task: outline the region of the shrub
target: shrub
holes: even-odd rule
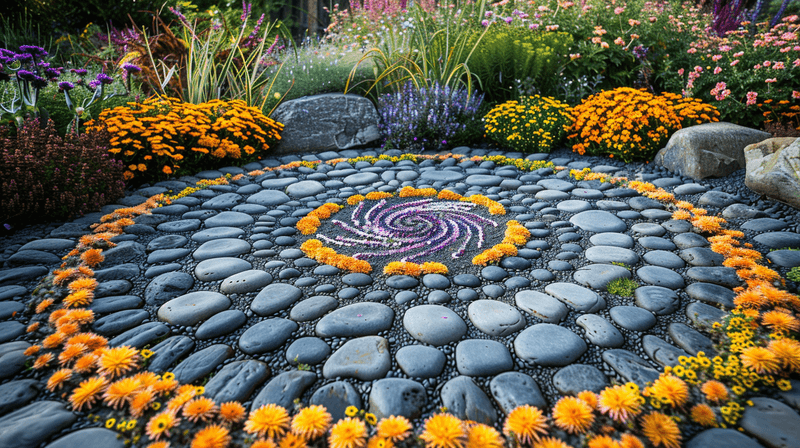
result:
[[[487,102],[494,103],[511,100],[518,96],[515,87],[515,81],[535,86],[540,92],[554,90],[553,79],[558,70],[572,43],[572,35],[561,32],[539,32],[516,26],[512,26],[498,23],[490,27],[470,58],[467,64],[470,70],[479,80]],[[476,40],[481,36],[482,30],[476,30],[471,40]]]
[[[607,289],[610,294],[618,295],[624,297],[629,297],[633,296],[635,290],[639,285],[634,281],[630,279],[624,278],[619,278],[608,282]]]
[[[140,183],[175,175],[194,174],[201,170],[217,168],[220,164],[243,165],[259,159],[266,150],[279,139],[283,125],[266,117],[257,108],[247,107],[242,100],[223,101],[215,100],[197,105],[182,102],[174,98],[155,98],[139,103],[130,103],[126,106],[104,110],[97,119],[87,123],[87,128],[92,130],[107,129],[111,134],[111,153],[118,155],[126,167],[123,178]]]
[[[464,88],[454,90],[449,87],[442,87],[435,83],[432,88],[416,88],[409,81],[400,92],[379,96],[378,111],[382,118],[380,129],[386,138],[385,147],[424,149],[435,149],[440,145],[463,143],[479,136],[479,116],[478,111],[483,97],[475,92],[470,96]]]
[[[572,109],[573,122],[568,131],[567,139],[572,140],[572,150],[581,154],[587,153],[594,155],[609,154],[609,157],[618,157],[625,162],[637,159],[650,160],[674,132],[686,126],[707,122],[718,121],[719,113],[715,107],[704,103],[698,99],[684,98],[676,94],[667,93],[657,96],[642,90],[622,87],[591,96]]]
[[[29,120],[15,133],[1,133],[5,135],[0,141],[0,221],[24,224],[68,219],[78,214],[94,211],[122,196],[124,192],[123,165],[108,153],[110,136],[104,131],[94,132],[88,135],[68,136],[64,139],[58,136],[52,121],[43,129],[37,120]]]
[[[563,140],[565,133],[565,126],[569,125],[571,121],[569,106],[554,99],[534,95],[521,98],[519,101],[510,101],[494,107],[484,118],[486,136],[503,147],[508,147],[515,151],[530,152],[550,152],[553,146]]]

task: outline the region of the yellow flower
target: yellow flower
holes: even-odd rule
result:
[[[166,437],[170,436],[169,431],[180,423],[180,419],[170,412],[168,411],[164,411],[150,418],[146,426],[146,433],[149,438],[156,441],[163,436]]]
[[[466,448],[502,448],[504,444],[503,440],[499,432],[494,428],[484,424],[475,424],[468,427],[467,432],[467,441]]]
[[[191,448],[226,448],[230,442],[231,438],[229,434],[229,430],[222,426],[218,425],[209,425],[197,432],[191,443]]]
[[[113,378],[132,369],[138,365],[139,354],[136,349],[125,346],[120,347],[102,349],[100,355],[98,373]]]
[[[367,428],[362,420],[348,417],[339,421],[331,428],[328,440],[330,448],[360,448],[366,446]]]
[[[465,443],[465,434],[463,422],[456,417],[449,414],[440,413],[428,418],[425,422],[425,428],[420,437],[425,443],[426,448],[463,448]]]
[[[599,409],[604,413],[610,415],[615,421],[625,422],[631,417],[637,415],[640,411],[641,398],[638,393],[625,386],[620,385],[618,386],[608,387],[601,392],[599,398]]]
[[[586,432],[591,426],[594,420],[592,409],[587,403],[580,399],[575,397],[562,397],[553,408],[553,418],[556,426],[573,434]]]
[[[674,407],[679,407],[685,404],[689,397],[689,390],[687,384],[682,380],[675,376],[662,374],[653,384],[648,390],[649,393],[658,398],[662,399]]]
[[[700,403],[692,407],[690,411],[690,416],[693,421],[703,426],[716,426],[716,416],[712,408],[706,404]]]

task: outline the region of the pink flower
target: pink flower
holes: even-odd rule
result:
[[[622,46],[625,45],[625,41],[620,37],[617,37],[614,41],[615,44],[618,45]]]
[[[793,62],[793,66],[796,67],[800,66],[800,58],[799,58],[794,61]]]
[[[697,51],[697,49],[695,48],[691,48],[687,50],[687,53],[692,54],[696,53]]]
[[[800,91],[793,91],[792,94],[792,98],[795,99],[800,99]]]
[[[730,94],[730,90],[726,89],[726,82],[718,82],[715,87],[715,88],[711,90],[711,94],[714,95],[716,100],[721,101],[728,97]]]
[[[682,68],[678,70],[678,73],[681,77],[684,73],[684,69]]]
[[[629,19],[628,22],[631,27],[639,25],[641,22],[637,20],[633,19]]]
[[[753,69],[757,70],[761,68],[762,68],[761,64],[757,64],[753,66]]]
[[[657,17],[653,16],[649,17],[649,22],[651,23],[655,23],[657,21]]]
[[[733,48],[727,45],[723,45],[719,47],[720,51],[725,52],[727,52],[731,50]]]
[[[697,73],[701,73],[703,70],[704,69],[700,66],[696,66],[695,65],[694,70]]]
[[[538,29],[539,25],[540,24],[531,24],[530,26],[529,24],[529,29],[533,30]]]
[[[732,67],[737,65],[740,61],[738,59],[733,61],[730,63],[730,67],[731,65]]]
[[[614,9],[614,13],[617,15],[622,14],[625,10],[626,9],[622,7],[618,7]]]
[[[733,57],[738,58],[744,55],[744,52],[742,51],[740,51],[735,53],[734,52]]]
[[[717,55],[712,56],[712,61],[717,62],[715,61],[719,61],[722,57],[723,56],[719,54],[715,54]]]
[[[510,24],[513,20],[513,18],[511,17],[507,17],[504,19],[507,24]]]
[[[486,11],[485,13],[485,17],[488,18],[492,16],[493,14],[493,12],[491,11]]]
[[[767,79],[766,78],[765,83],[776,83],[777,81],[777,79],[775,78],[769,78],[771,79]]]
[[[773,69],[777,70],[781,70],[785,69],[785,66],[783,62],[781,61],[776,61],[774,65],[773,64]]]
[[[609,48],[609,44],[606,42],[601,42],[600,46],[605,49]]]
[[[751,91],[746,94],[747,102],[746,100],[746,105],[750,106],[751,105],[755,105],[757,101],[758,93],[756,92]]]
[[[765,67],[770,67],[772,63],[771,61],[767,60],[768,61],[764,61],[762,65]]]
[[[571,60],[574,60],[579,58],[582,56],[578,53],[576,54],[570,54],[569,56]]]
[[[779,50],[781,53],[785,53],[791,51],[791,47],[787,47],[789,46],[782,48]]]
[[[717,68],[716,66],[713,73],[716,75],[719,74],[722,70],[718,65]]]
[[[481,23],[481,25],[485,27],[489,26],[489,21],[487,20],[482,20]]]

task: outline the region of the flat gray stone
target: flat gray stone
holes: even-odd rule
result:
[[[690,298],[712,304],[716,306],[720,305],[727,309],[731,309],[735,307],[733,301],[736,295],[732,290],[723,286],[707,283],[693,283],[686,287],[685,291]]]
[[[588,202],[581,200],[567,200],[559,202],[556,206],[556,208],[561,211],[568,213],[577,213],[592,209],[592,205]]]
[[[245,234],[245,232],[242,228],[224,226],[212,227],[214,228],[207,229],[194,233],[191,237],[192,240],[199,243],[204,243],[215,239],[226,238],[237,238]]]
[[[260,316],[269,316],[289,307],[303,296],[303,292],[295,286],[284,283],[272,283],[264,288],[253,300],[250,305],[251,310]]]
[[[679,252],[679,256],[685,260],[688,263],[694,266],[721,266],[724,260],[724,256],[714,252],[710,249],[706,247],[690,247]]]
[[[629,249],[619,247],[598,245],[590,247],[585,251],[584,255],[590,262],[608,264],[614,262],[622,263],[629,266],[633,266],[639,262],[639,256],[633,251]]]
[[[632,249],[634,246],[634,242],[633,238],[625,234],[621,233],[607,232],[609,233],[600,233],[590,236],[590,242],[596,246],[612,246],[621,248]]]
[[[512,334],[520,330],[525,326],[526,322],[520,312],[512,306],[502,302],[494,300],[478,300],[471,303],[468,308],[468,315],[472,323],[481,331],[491,336],[502,337]]]
[[[32,344],[23,341],[7,342],[0,346],[0,380],[4,380],[12,377],[24,369],[29,358],[24,353]]]
[[[225,279],[220,286],[220,292],[226,294],[240,294],[252,292],[261,289],[271,283],[273,279],[272,275],[261,270],[247,270],[233,275]]]
[[[789,268],[800,266],[800,251],[794,250],[775,250],[770,252],[766,255],[767,259],[778,266]]]
[[[116,247],[103,251],[104,261],[99,266],[103,268],[124,263],[126,263],[145,256],[145,246],[135,241],[125,241],[118,243]],[[0,283],[2,283],[2,278],[0,278]]]
[[[772,218],[758,218],[749,220],[740,226],[742,230],[749,230],[759,232],[775,231],[784,229],[789,226],[785,221]]]
[[[673,367],[679,364],[679,357],[684,356],[689,357],[690,355],[683,350],[668,343],[662,339],[652,335],[645,335],[642,339],[642,344],[646,354],[654,361],[663,367],[669,366]]]
[[[220,194],[204,202],[200,207],[204,209],[219,210],[227,210],[238,204],[243,198],[240,194],[229,192]]]
[[[636,305],[649,311],[657,315],[666,315],[671,314],[678,310],[680,306],[680,299],[673,290],[659,286],[644,286],[635,289],[634,294]]]
[[[38,401],[30,404],[0,418],[0,446],[19,448],[35,448],[48,440],[54,435],[73,424],[79,418],[71,411],[66,409],[65,404],[57,401]]]
[[[586,331],[586,336],[590,342],[600,347],[607,348],[614,348],[622,346],[625,340],[622,334],[612,324],[602,317],[594,314],[585,314],[577,318],[576,323]]]
[[[10,285],[6,286],[0,286],[0,301],[4,301],[6,300],[24,296],[27,292],[27,288],[23,286],[15,285]]]
[[[252,265],[248,261],[232,257],[222,257],[220,258],[213,258],[202,261],[196,265],[194,272],[197,278],[202,281],[215,281],[223,279],[252,268]]]
[[[146,247],[146,251],[150,252],[158,250],[180,248],[186,245],[188,239],[182,235],[164,235],[151,240]]]
[[[290,344],[286,350],[286,358],[291,364],[295,365],[299,364],[316,365],[325,359],[331,352],[330,346],[324,340],[314,337],[304,337],[298,339]]]
[[[622,278],[631,279],[631,272],[627,269],[621,266],[606,264],[591,264],[579,268],[573,275],[573,279],[577,282],[585,286],[606,292],[608,284],[614,280]]]
[[[169,272],[155,277],[146,287],[144,296],[145,301],[148,305],[159,306],[173,299],[186,293],[194,284],[194,278],[189,274],[182,272]]]
[[[694,233],[682,233],[673,237],[673,241],[679,249],[688,249],[694,247],[702,247],[709,246],[709,241],[701,235]]]
[[[267,189],[259,192],[248,197],[246,201],[248,203],[260,205],[267,207],[272,207],[280,205],[290,201],[290,198],[283,191],[271,190]]]
[[[456,365],[458,370],[461,375],[472,376],[489,376],[508,371],[513,369],[514,364],[509,351],[506,346],[499,342],[491,340],[479,339],[467,339],[469,340],[460,341],[456,347]]]
[[[641,308],[633,306],[615,306],[610,309],[609,313],[613,321],[620,326],[628,330],[640,332],[646,331],[653,327],[658,322],[653,313]]]
[[[246,323],[247,317],[244,312],[236,309],[231,309],[220,312],[211,317],[200,325],[195,333],[195,337],[201,340],[211,339],[229,334],[235,331]]]
[[[598,393],[606,387],[609,383],[605,375],[595,366],[582,364],[573,364],[560,369],[553,377],[553,384],[560,393],[566,395],[577,395],[580,391],[589,390]]]
[[[711,283],[732,288],[736,287],[741,285],[742,281],[737,274],[735,268],[721,267],[695,267],[688,269],[685,273],[685,275],[697,281]]]
[[[683,277],[674,271],[669,269],[657,266],[645,266],[636,271],[638,277],[643,281],[652,285],[665,287],[672,289],[679,289],[684,287],[685,283]]]
[[[26,330],[26,326],[20,322],[14,321],[6,321],[4,322],[0,322],[0,343],[9,341],[14,339],[19,336],[25,334]]]
[[[355,337],[371,335],[376,335],[380,332],[390,329],[394,320],[394,311],[389,307],[380,303],[370,302],[360,302],[339,308],[324,316],[317,324],[315,328],[316,334],[321,337]]]
[[[347,407],[352,406],[358,409],[362,409],[362,403],[359,392],[349,383],[344,381],[337,381],[322,386],[316,390],[310,398],[309,403],[313,405],[320,405],[324,406],[329,414],[331,414],[333,421],[337,421],[346,417],[345,412]]]
[[[754,436],[769,447],[796,447],[800,438],[800,415],[790,407],[774,399],[763,397],[755,397],[751,399],[754,405],[746,407],[739,424],[748,433]]]
[[[279,374],[273,378],[265,385],[254,399],[251,405],[251,410],[255,410],[268,404],[275,404],[283,407],[286,409],[292,409],[294,404],[294,400],[299,399],[310,386],[317,381],[317,376],[314,372],[294,370]]]
[[[396,356],[397,363],[406,375],[413,378],[431,378],[439,376],[442,372],[444,368],[446,360],[444,353],[437,349],[432,347],[417,345],[407,345],[398,350]]]
[[[270,190],[281,189],[289,186],[298,181],[298,177],[282,177],[280,178],[267,179],[261,182],[262,188]]]
[[[325,187],[320,182],[313,180],[305,180],[288,185],[285,192],[292,198],[303,198],[311,196],[315,196],[325,191]]]
[[[169,335],[171,331],[169,326],[160,322],[147,322],[131,329],[115,337],[109,341],[109,346],[113,347],[117,347],[125,345],[137,348],[142,348],[153,343],[153,342]]]
[[[649,264],[670,269],[681,269],[685,267],[685,262],[677,255],[671,252],[664,250],[652,250],[645,253],[643,256],[644,261]]]
[[[404,327],[413,338],[421,342],[435,346],[444,345],[458,340],[465,335],[467,331],[467,327],[464,321],[455,313],[451,310],[443,306],[437,305],[418,305],[406,311],[403,320]]]
[[[374,414],[378,420],[392,416],[401,416],[411,419],[419,418],[427,402],[427,395],[423,384],[407,379],[395,378],[386,378],[373,382],[369,398],[369,412]]]
[[[337,377],[352,378],[368,381],[383,378],[391,367],[391,358],[388,341],[382,337],[376,336],[367,336],[349,340],[333,353],[323,366],[323,376],[328,379]]]
[[[740,432],[733,429],[713,428],[702,431],[686,442],[686,448],[714,448],[721,447],[754,448],[763,448],[763,446],[756,441]]]
[[[728,314],[724,311],[700,302],[695,302],[688,305],[686,309],[686,314],[691,320],[695,327],[700,328],[710,329],[714,323],[722,323],[723,318]]]
[[[170,370],[170,367],[178,360],[191,353],[196,345],[193,339],[187,336],[172,336],[160,342],[151,349],[153,355],[148,359],[147,370],[159,374]]]
[[[589,210],[577,214],[571,217],[569,221],[583,230],[590,232],[602,233],[605,232],[625,232],[627,229],[627,224],[614,215],[606,211],[598,210]]]
[[[162,321],[168,322],[174,325],[192,326],[202,321],[206,320],[215,314],[227,309],[231,306],[231,302],[229,298],[222,294],[210,291],[196,291],[181,296],[171,300],[160,307],[157,314]]]
[[[567,192],[573,190],[576,185],[570,182],[559,179],[543,179],[539,181],[538,180],[537,185],[544,187],[545,189],[562,191]]]
[[[545,292],[561,301],[570,307],[584,313],[593,313],[605,308],[606,304],[603,298],[593,291],[584,287],[571,283],[558,282],[548,284],[545,288]]]
[[[625,381],[629,381],[637,384],[640,388],[644,388],[646,383],[655,381],[660,375],[659,371],[650,366],[645,360],[629,351],[620,349],[613,349],[603,352],[602,359],[616,371]]]
[[[703,351],[709,358],[713,357],[716,352],[713,348],[713,343],[710,339],[694,329],[682,323],[673,323],[668,326],[668,333],[675,343],[691,355],[695,356],[698,352]]]
[[[317,296],[313,296],[297,303],[291,310],[288,317],[296,322],[304,322],[314,320],[320,317],[330,311],[336,309],[338,305],[338,301],[330,296],[321,295]]]
[[[239,348],[245,353],[251,355],[265,353],[277,349],[283,345],[299,327],[297,323],[283,318],[271,318],[262,321],[248,328],[239,338]]]
[[[499,418],[491,400],[483,390],[475,384],[471,378],[464,376],[458,376],[445,383],[441,390],[441,397],[443,405],[447,408],[448,412],[463,420],[468,420],[489,425],[494,425]]]
[[[99,283],[94,291],[94,297],[97,298],[126,294],[132,289],[133,285],[129,280],[110,280],[108,281]]]
[[[49,252],[37,250],[21,250],[21,249],[8,258],[7,262],[11,265],[49,265],[61,263],[61,257]]]
[[[543,190],[536,193],[534,197],[540,201],[549,202],[557,202],[567,200],[570,196],[570,194],[566,192],[555,190]]]
[[[0,415],[4,415],[16,409],[19,409],[26,405],[38,395],[44,388],[44,384],[39,381],[31,379],[23,379],[13,381],[0,385]],[[0,356],[1,361],[3,356]]]
[[[504,414],[508,413],[519,406],[528,405],[537,407],[541,409],[546,409],[547,403],[538,385],[533,378],[520,372],[505,372],[494,377],[489,384],[491,394]]]
[[[235,361],[225,365],[222,369],[213,376],[205,386],[205,390],[204,395],[212,399],[218,403],[224,403],[230,401],[235,401],[244,402],[248,400],[257,387],[264,383],[270,375],[270,369],[265,363],[254,360],[244,360],[242,361]]]
[[[86,428],[77,430],[59,438],[44,447],[47,448],[74,448],[91,446],[93,448],[125,448],[123,440],[116,431],[104,428],[95,428]]]
[[[503,181],[502,177],[495,175],[487,175],[475,174],[467,177],[465,181],[464,181],[467,185],[488,187],[493,186],[498,186]]]
[[[126,310],[113,313],[96,320],[91,327],[93,331],[104,336],[114,336],[136,327],[142,323],[151,316],[147,311],[138,309]]]
[[[675,187],[673,191],[675,195],[691,195],[705,192],[708,189],[704,186],[696,183],[689,183],[681,185]]]
[[[250,244],[246,241],[232,238],[221,238],[204,243],[194,251],[193,258],[198,261],[224,257],[233,257],[250,252],[251,248]]]
[[[588,348],[584,340],[568,329],[554,324],[545,323],[534,325],[522,331],[514,340],[515,353],[523,360],[529,363],[548,367],[555,366],[565,366],[577,360]]]
[[[446,170],[426,170],[420,175],[420,179],[425,181],[434,182],[456,182],[464,179],[465,175],[459,172]]]

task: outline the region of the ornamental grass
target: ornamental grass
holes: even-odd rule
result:
[[[485,124],[485,136],[504,148],[529,153],[549,153],[553,147],[562,141],[565,135],[565,127],[571,124],[572,120],[568,105],[552,98],[533,95],[521,97],[518,101],[510,101],[497,105],[487,113],[483,120]]]
[[[107,130],[111,135],[109,152],[124,162],[124,180],[139,184],[172,176],[189,175],[203,170],[216,168],[222,163],[239,166],[258,160],[279,140],[283,125],[263,115],[259,109],[247,106],[242,100],[214,100],[200,104],[184,103],[175,98],[153,97],[141,103],[133,103],[103,111],[97,119],[86,123],[89,132]]]
[[[618,158],[625,162],[636,160],[652,160],[656,153],[665,146],[670,136],[676,131],[686,126],[718,121],[719,113],[716,108],[697,99],[683,98],[679,95],[668,93],[654,95],[644,90],[622,87],[592,95],[571,109],[573,121],[567,132],[567,139],[573,151],[580,154],[605,155]]]
[[[31,302],[39,315],[32,319],[42,324],[33,330],[44,341],[25,350],[35,369],[48,378],[47,388],[60,394],[75,411],[89,411],[88,422],[102,424],[117,431],[126,444],[137,446],[200,446],[307,447],[315,437],[333,448],[390,448],[396,445],[459,448],[476,444],[500,448],[497,432],[476,422],[465,421],[441,411],[416,428],[401,416],[378,419],[374,415],[351,407],[344,411],[348,418],[333,424],[323,408],[312,407],[293,411],[271,405],[252,410],[248,416],[240,402],[217,403],[205,397],[203,386],[179,385],[173,373],[157,374],[144,370],[151,351],[122,346],[110,348],[108,340],[88,331],[96,316],[89,309],[66,307],[62,300],[70,294],[66,285],[95,276],[81,258],[81,252],[106,247],[106,238],[82,238],[76,252],[66,257],[62,267],[42,281]],[[736,428],[752,396],[791,389],[790,376],[800,373],[800,346],[795,322],[800,306],[800,298],[783,290],[782,279],[761,263],[761,254],[740,242],[744,233],[716,227],[710,231],[714,251],[729,259],[750,259],[750,264],[737,260],[737,272],[754,274],[736,292],[736,308],[714,326],[715,352],[678,357],[679,365],[664,368],[658,379],[642,388],[633,383],[610,385],[598,393],[587,391],[559,400],[551,410],[524,405],[510,411],[501,423],[506,444],[520,443],[530,447],[629,446],[679,447],[699,430],[707,428]],[[159,194],[138,207],[117,210],[103,219],[105,223],[122,222],[113,228],[120,234],[131,218],[172,200]],[[628,182],[646,197],[664,197],[664,191],[649,184]],[[687,220],[708,215],[704,210],[679,204],[692,215]],[[106,233],[104,225],[95,225],[96,236]],[[663,200],[669,208],[677,208],[678,201]],[[227,184],[223,178],[202,185]],[[790,319],[776,317],[775,312],[786,314]],[[750,295],[760,300],[743,300]]]

